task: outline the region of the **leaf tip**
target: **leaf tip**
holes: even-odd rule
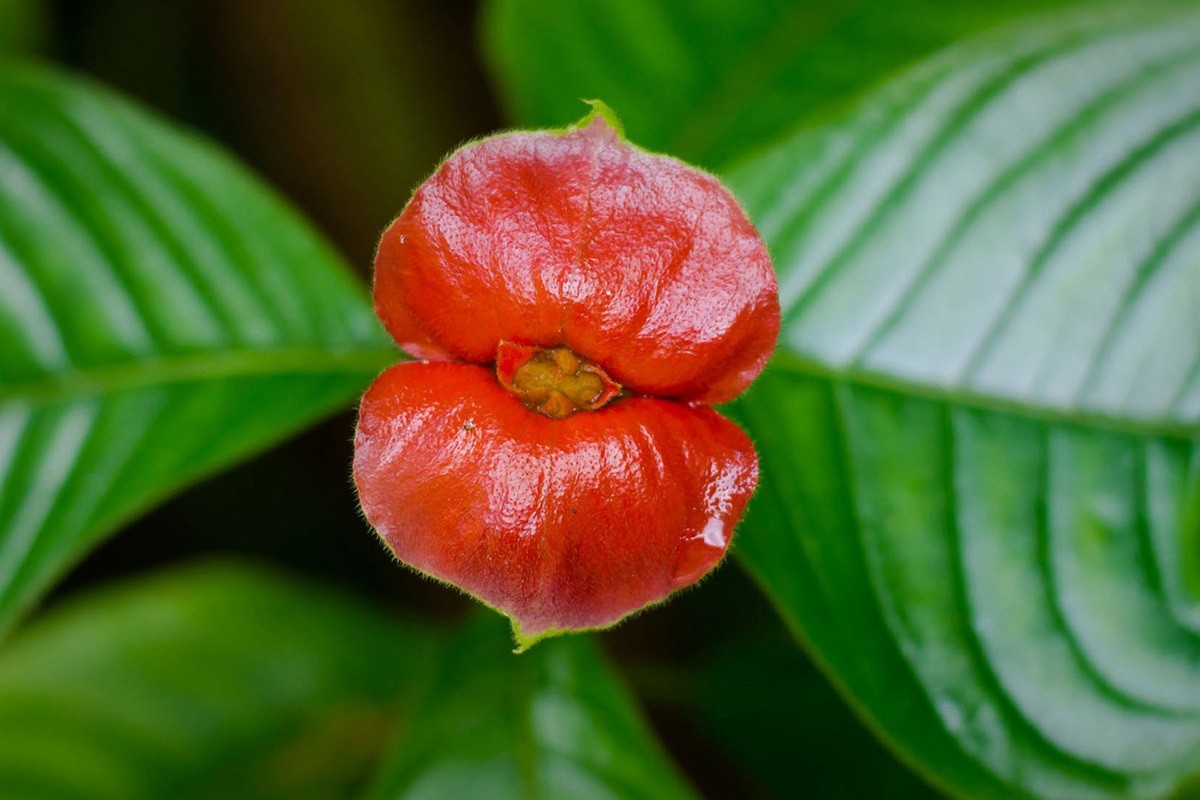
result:
[[[615,111],[602,100],[581,98],[581,101],[590,107],[591,111],[571,127],[578,130],[585,130],[595,125],[606,127],[615,133],[618,138],[623,140],[625,136],[624,126]]]
[[[555,637],[571,631],[563,629],[546,629],[533,633],[527,633],[523,631],[518,620],[510,617],[510,621],[514,640],[516,646],[513,651],[514,654],[523,654],[535,645],[544,640]]]

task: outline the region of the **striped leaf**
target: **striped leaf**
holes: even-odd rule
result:
[[[731,180],[774,250],[787,318],[777,362],[738,408],[760,445],[765,484],[738,541],[739,552],[781,611],[877,730],[936,784],[970,798],[1128,798],[1164,796],[1200,770],[1200,15],[1194,5],[1169,11],[1141,9],[1036,21],[946,51],[875,92],[842,121],[792,138],[734,171]]]
[[[0,71],[0,632],[71,562],[116,525],[165,495],[275,441],[352,399],[393,356],[361,288],[336,257],[288,208],[214,148],[158,121],[99,89],[31,70],[8,67]]]

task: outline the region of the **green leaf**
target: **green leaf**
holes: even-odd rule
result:
[[[630,140],[646,148],[667,152],[712,167],[720,167],[753,147],[765,145],[822,107],[843,102],[883,75],[964,36],[1038,8],[1071,4],[1076,0],[911,0],[901,5],[889,0],[738,0],[705,0],[683,3],[660,0],[493,0],[484,7],[483,46],[508,114],[518,124],[550,128],[580,116],[580,98],[600,98],[610,104],[626,124]]]
[[[578,636],[546,642],[525,654],[514,655],[508,627],[490,616],[477,619],[454,641],[424,700],[420,703],[371,796],[379,800],[462,797],[495,800],[551,798],[566,800],[663,800],[693,797],[643,722],[628,693],[596,653],[589,638]]]
[[[244,566],[218,565],[183,570],[97,593],[43,617],[15,638],[0,660],[0,796],[21,800],[205,798],[323,798],[348,796],[360,786],[391,734],[398,715],[431,655],[430,640],[420,629],[397,623],[335,593]]]
[[[362,289],[336,256],[288,208],[213,147],[168,127],[95,87],[11,66],[0,71],[0,632],[73,560],[119,523],[167,494],[281,438],[352,399],[393,356]]]
[[[939,785],[966,798],[1117,798],[1162,796],[1200,769],[1200,113],[1200,12],[1193,6],[1170,11],[1143,9],[1037,21],[950,49],[879,90],[839,123],[796,136],[730,176],[775,254],[786,321],[776,364],[738,406],[760,445],[764,484],[738,540],[739,553],[785,616],[867,718],[901,754]]]

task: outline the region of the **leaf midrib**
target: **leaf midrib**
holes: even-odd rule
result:
[[[900,376],[851,367],[838,368],[782,349],[775,354],[767,371],[781,372],[825,381],[881,391],[973,409],[1029,419],[1049,424],[1067,424],[1147,438],[1160,438],[1190,442],[1200,438],[1200,421],[1189,422],[1158,419],[1145,419],[1078,408],[1061,408],[1039,403],[1024,403],[1019,400],[995,396],[956,387],[940,386],[907,379]]]
[[[238,350],[174,356],[93,366],[62,374],[17,383],[0,388],[0,402],[20,401],[45,402],[159,386],[242,377],[267,377],[291,375],[327,375],[376,374],[403,356],[394,348],[373,348],[339,352],[315,347],[294,347],[268,350]],[[1031,404],[954,387],[938,386],[859,368],[838,368],[786,351],[778,352],[770,365],[770,370],[945,403],[1053,423],[1070,423],[1100,430],[1189,441],[1200,437],[1200,423],[1150,420],[1092,410],[1057,408],[1043,404]]]
[[[90,366],[55,375],[40,377],[0,387],[0,403],[15,401],[48,402],[182,383],[212,381],[241,377],[267,377],[291,375],[374,375],[402,357],[395,348],[377,347],[339,351],[321,347],[287,347],[289,348],[215,351],[159,357]]]

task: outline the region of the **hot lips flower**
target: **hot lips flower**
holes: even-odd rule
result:
[[[715,178],[668,157],[646,153],[625,142],[607,110],[600,106],[577,126],[560,132],[515,132],[470,144],[447,158],[383,235],[375,263],[374,305],[387,330],[416,361],[393,366],[379,377],[362,398],[353,469],[365,515],[400,560],[423,572],[453,584],[510,616],[521,647],[553,633],[605,626],[700,579],[720,561],[757,480],[757,457],[747,435],[708,406],[734,398],[760,373],[774,345],[780,324],[776,282],[766,248],[734,198]]]

